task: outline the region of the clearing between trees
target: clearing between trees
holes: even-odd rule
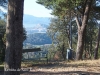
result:
[[[24,63],[22,67],[29,69],[30,69],[30,71],[20,74],[23,75],[29,75],[27,74],[31,75],[35,74],[33,75],[82,75],[83,72],[83,75],[100,75],[100,59],[98,60],[90,60],[76,61],[70,61],[56,62],[50,62],[47,64],[38,64],[30,65],[32,64],[28,65],[30,64],[25,64]],[[26,67],[24,66],[25,65],[26,65]]]
[[[100,59],[96,60],[90,60],[76,61],[65,61],[57,62],[59,61],[55,62],[50,62],[48,63],[49,64],[45,63],[40,64],[42,63],[35,64],[37,63],[33,64],[35,62],[30,62],[24,63],[26,62],[22,63],[22,70],[23,70],[25,71],[21,72],[21,75],[100,75]],[[3,71],[1,71],[0,75],[3,75]],[[1,70],[3,69],[2,67]]]

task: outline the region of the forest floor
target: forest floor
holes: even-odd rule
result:
[[[55,62],[49,62],[48,64],[44,63],[46,64],[34,64],[34,65],[27,63],[23,64],[22,67],[23,72],[21,72],[21,75],[100,75],[100,59],[98,60],[90,60],[76,61],[71,61],[67,62],[69,61]],[[0,74],[0,75],[4,75],[2,74]]]

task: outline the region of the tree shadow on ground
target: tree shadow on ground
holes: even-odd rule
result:
[[[100,75],[100,73],[89,72],[81,71],[74,71],[62,72],[42,72],[38,71],[32,72],[28,71],[30,72],[26,71],[28,72],[21,72],[21,74],[19,75]],[[4,71],[0,71],[0,75],[4,75]]]
[[[92,72],[80,71],[67,71],[53,72],[39,71],[27,71],[28,72],[23,71],[22,73],[21,71],[21,75],[100,75],[100,73],[93,72],[91,71]],[[57,67],[55,68],[62,68],[60,67],[67,68],[67,67],[78,68],[80,66],[81,66],[85,68],[87,67],[100,67],[100,66],[86,66],[84,67],[84,66],[84,64],[76,64],[78,65],[74,64],[70,64],[56,63],[50,63],[46,64],[34,64],[33,63],[32,68],[34,70],[36,66],[38,70],[39,67],[40,68],[49,69]],[[0,71],[0,75],[5,75],[3,73],[5,72]]]
[[[52,72],[43,72],[38,71],[34,72],[25,72],[20,75],[100,75],[100,73],[89,72],[79,71],[74,71],[62,72],[54,72],[56,73]]]
[[[62,68],[71,67],[76,68],[80,66],[84,68],[89,67],[100,67],[100,66],[96,66],[92,65],[91,66],[83,64],[69,64],[57,63],[50,63],[46,64],[33,64],[32,67],[34,68],[35,67],[48,69],[53,68],[57,67],[55,68],[59,68],[64,67]]]

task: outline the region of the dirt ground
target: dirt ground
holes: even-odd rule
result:
[[[89,63],[89,61],[86,65],[86,62],[85,64],[83,63],[79,64],[81,63],[76,64],[75,62],[71,63],[70,62],[68,63],[61,62],[59,63],[55,63],[41,64],[37,64],[33,65],[30,67],[22,68],[23,72],[22,71],[20,75],[100,75],[100,62],[95,63],[95,65],[93,62],[93,64]],[[3,72],[0,72],[0,75],[3,75]],[[88,65],[87,66],[88,63],[90,64]]]
[[[57,63],[55,63],[53,64],[39,65],[40,64],[34,65],[32,66],[34,67],[31,67],[27,68],[31,70],[30,71],[22,73],[21,75],[100,75],[100,66],[96,67],[98,66],[87,66],[75,65],[69,64],[71,65],[67,64],[63,64],[59,63],[61,64]]]

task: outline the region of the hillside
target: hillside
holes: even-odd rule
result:
[[[50,22],[50,18],[48,17],[37,17],[30,15],[24,14],[23,21],[24,28],[26,29],[27,33],[27,34],[40,33],[46,33],[47,29],[47,27],[48,27]]]
[[[24,45],[28,43],[28,44],[35,45],[40,45],[47,44],[51,44],[51,40],[49,36],[46,34],[47,30],[48,27],[50,22],[50,18],[48,17],[35,17],[31,15],[24,14],[23,23],[25,28],[27,32],[27,38],[24,42]]]
[[[33,45],[38,45],[51,44],[52,42],[49,36],[45,33],[32,33],[34,34],[29,34],[28,33],[27,38],[24,42],[25,45],[25,43],[28,44],[26,43]]]

